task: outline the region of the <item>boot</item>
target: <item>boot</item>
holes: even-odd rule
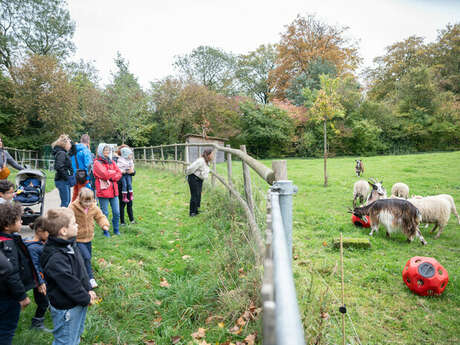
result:
[[[128,198],[130,202],[131,201],[134,199],[133,194],[133,193],[131,190],[128,194]]]
[[[111,237],[109,231],[107,230],[103,230],[103,235],[106,237],[110,238]]]
[[[122,202],[124,203],[128,203],[129,201],[127,196],[127,192],[122,192]]]
[[[44,326],[44,317],[39,318],[37,317],[33,317],[31,322],[31,326],[30,329],[42,330],[43,331],[47,332],[51,332],[53,331],[49,329]]]

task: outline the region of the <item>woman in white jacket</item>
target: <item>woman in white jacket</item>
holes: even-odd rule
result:
[[[191,196],[189,214],[191,217],[196,216],[199,212],[200,205],[203,180],[208,177],[210,169],[209,166],[214,157],[214,152],[210,149],[205,149],[201,157],[200,157],[187,167],[186,171],[187,179],[189,184]]]

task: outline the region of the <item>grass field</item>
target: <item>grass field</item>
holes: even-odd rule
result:
[[[192,334],[201,327],[206,329],[204,339],[211,344],[242,341],[258,332],[256,343],[260,343],[260,315],[248,317],[240,327],[235,328],[239,318],[247,311],[256,312],[251,303],[259,304],[260,272],[253,265],[250,244],[246,241],[244,219],[237,205],[228,202],[225,191],[206,189],[203,196],[205,212],[195,219],[187,216],[188,188],[183,178],[168,171],[139,169],[134,181],[135,195],[135,213],[139,223],[122,229],[123,236],[106,239],[97,231],[94,243],[94,265],[102,303],[90,308],[82,344],[193,344]],[[344,253],[345,287],[345,302],[350,318],[346,321],[347,344],[460,344],[459,314],[460,310],[460,227],[453,216],[439,239],[423,230],[428,246],[422,246],[417,240],[409,244],[401,233],[387,238],[383,229],[371,239],[371,249],[346,249]],[[357,178],[354,173],[354,157],[328,159],[329,187],[323,188],[322,160],[288,159],[288,176],[300,188],[294,199],[294,270],[298,297],[308,344],[341,344],[340,297],[340,254],[330,243],[342,233],[346,237],[368,238],[368,230],[352,226],[347,210],[352,204],[352,187]],[[388,193],[393,183],[402,181],[409,185],[411,194],[427,195],[443,193],[452,194],[460,210],[460,152],[399,156],[368,157],[364,159],[365,169],[364,178],[374,177],[382,179]],[[435,257],[448,271],[450,279],[444,295],[436,297],[420,297],[410,292],[402,281],[401,272],[408,259],[416,255]],[[22,315],[14,344],[50,344],[52,337],[27,330],[34,307],[29,307]],[[254,190],[258,206],[263,210],[267,185],[253,174]],[[241,176],[241,163],[235,161],[233,168],[235,179],[239,181]],[[219,173],[225,177],[225,164],[217,166]],[[263,211],[259,211],[259,220],[263,223]]]

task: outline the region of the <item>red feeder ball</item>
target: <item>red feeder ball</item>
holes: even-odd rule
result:
[[[403,280],[410,290],[421,296],[425,296],[438,295],[442,294],[446,287],[449,279],[448,273],[443,266],[438,263],[436,259],[429,257],[425,257],[415,256],[408,260],[403,270],[402,274]]]
[[[366,220],[366,221],[358,217],[353,214],[352,215],[352,222],[355,226],[360,227],[369,228],[371,225],[369,221],[369,220],[368,216],[364,216]]]

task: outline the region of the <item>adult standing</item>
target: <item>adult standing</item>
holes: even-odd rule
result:
[[[73,189],[72,197],[71,202],[75,201],[78,196],[79,191],[82,187],[93,188],[90,183],[90,173],[92,169],[93,160],[90,148],[90,137],[88,134],[84,134],[81,136],[80,143],[75,144],[75,155],[72,156],[71,159],[74,175],[76,176],[76,183]],[[83,183],[79,183],[77,174],[79,174],[84,171],[86,175],[86,179]],[[77,170],[81,170],[78,173]]]
[[[25,168],[24,167],[17,163],[9,153],[3,147],[2,137],[1,139],[0,137],[0,179],[5,179],[8,177],[9,173],[9,169],[7,169],[6,165],[8,164],[18,170],[22,170]]]
[[[61,202],[60,207],[67,207],[70,202],[71,192],[71,188],[74,184],[73,170],[70,158],[68,154],[72,146],[71,140],[66,134],[62,134],[56,141],[52,143],[53,152],[52,152],[55,159],[54,168],[56,173],[54,179],[56,188],[58,189]]]
[[[108,205],[110,204],[112,211],[112,219],[113,231],[115,235],[119,235],[119,218],[120,216],[118,195],[118,187],[115,183],[120,180],[122,174],[116,163],[110,158],[111,147],[104,143],[98,144],[97,156],[94,162],[93,171],[95,178],[96,195],[98,198],[101,210],[108,219]],[[105,237],[110,237],[110,233],[106,230],[102,230]]]
[[[187,167],[186,171],[187,179],[189,184],[191,197],[190,201],[189,214],[192,217],[198,215],[201,202],[201,197],[203,180],[207,178],[210,170],[209,165],[214,158],[214,154],[213,150],[209,149],[205,149],[201,157],[200,157]]]
[[[125,206],[126,208],[130,224],[134,224],[135,222],[133,212],[133,202],[132,200],[128,200],[128,202],[123,202],[122,198],[119,198],[120,214],[120,225],[123,226],[126,224],[125,221]],[[121,150],[124,148],[129,148],[129,146],[124,144],[120,146],[119,146],[117,151],[117,155],[114,157],[114,161],[118,164],[118,159],[121,155]],[[117,182],[118,186],[118,190],[119,194],[117,195],[122,195],[122,184],[121,179]],[[136,173],[134,169],[131,169],[126,172],[133,177]]]

